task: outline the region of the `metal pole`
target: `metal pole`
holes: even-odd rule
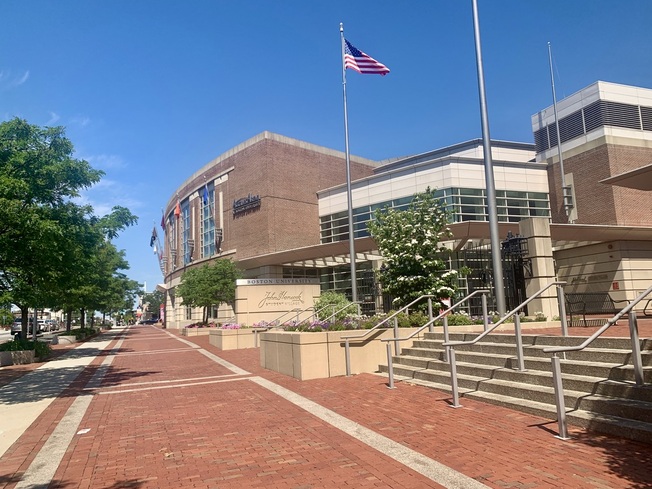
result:
[[[448,316],[444,316],[442,319],[443,328],[444,336],[444,343],[448,343],[449,341]],[[444,362],[448,363],[450,361],[450,357],[449,352],[451,351],[451,347],[445,347],[444,352]]]
[[[514,314],[514,321],[516,341],[517,353],[518,367],[520,371],[525,371],[523,352],[523,346],[521,329],[520,318],[518,314]]]
[[[355,250],[352,199],[350,159],[348,123],[347,98],[346,93],[346,71],[344,62],[345,50],[345,41],[343,33],[343,24],[340,22],[341,44],[342,70],[343,100],[344,104],[345,151],[346,165],[347,200],[348,204],[349,238],[350,267],[351,277],[352,299],[353,303],[357,301],[357,287],[356,266],[355,262],[356,258]]]
[[[488,214],[492,255],[494,291],[498,313],[502,318],[505,314],[506,306],[500,244],[498,225],[496,195],[492,160],[488,114],[485,91],[480,35],[478,15],[477,0],[472,0],[478,84],[481,113],[482,133],[485,173]]]
[[[399,336],[398,325],[398,321],[397,317],[394,317],[394,338],[398,338]],[[398,341],[395,341],[395,353],[398,357],[401,353],[400,346]]]
[[[570,208],[573,208],[567,200],[571,197],[566,195],[567,189],[565,178],[565,174],[562,153],[561,140],[558,115],[557,112],[557,104],[553,70],[551,48],[550,42],[548,42],[549,63],[550,67],[551,84],[553,99],[553,107],[556,130],[559,163],[559,167],[561,175],[562,194],[563,202],[563,209],[569,223],[571,223],[570,214]]]
[[[346,375],[347,377],[351,375],[350,356],[350,349],[349,338],[345,339],[345,355],[346,371]]]
[[[638,333],[636,312],[632,310],[629,313],[629,323],[630,335],[632,346],[632,360],[634,367],[636,385],[641,387],[644,383],[644,379],[642,362],[640,346]]]
[[[560,285],[557,286],[558,294],[558,302],[562,334],[566,338],[568,335],[568,327],[566,315],[565,300],[565,293],[563,287]]]
[[[488,314],[487,299],[486,294],[487,293],[483,292],[481,297],[482,303],[483,321],[484,327],[484,331],[487,331],[489,327],[488,322],[489,324]]]
[[[455,351],[453,347],[449,347],[449,352],[451,375],[451,386],[453,399],[453,403],[451,407],[457,408],[461,407],[459,400],[459,396],[457,380],[456,366],[455,355]]]
[[[433,333],[434,331],[434,323],[432,320],[434,316],[433,315],[432,298],[428,296],[428,312],[430,324],[428,330],[429,328],[429,333]]]
[[[558,420],[558,431],[559,433],[557,437],[563,440],[569,439],[567,431],[565,409],[565,405],[561,373],[560,360],[556,354],[553,354],[552,360],[552,371],[553,383],[555,391],[555,397]]]
[[[394,388],[393,365],[393,360],[391,352],[391,347],[390,342],[386,342],[386,347],[388,366],[388,388],[392,389]]]

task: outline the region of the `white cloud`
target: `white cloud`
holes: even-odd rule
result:
[[[17,87],[25,83],[29,78],[30,74],[29,69],[23,73],[18,75],[12,75],[12,71],[4,71],[0,72],[0,87],[2,88],[9,89]]]
[[[49,126],[55,124],[59,119],[60,121],[60,116],[54,112],[50,111],[49,113],[50,115],[50,119],[45,124]]]
[[[146,203],[133,196],[133,191],[129,186],[115,180],[104,178],[91,188],[80,192],[80,197],[76,198],[75,202],[82,205],[91,205],[94,210],[94,214],[99,217],[109,214],[114,206],[118,205],[127,208],[133,213],[137,215],[137,210],[146,208]]]
[[[78,125],[82,127],[85,127],[89,125],[91,121],[89,117],[83,116],[79,116],[71,119],[70,122],[72,124]]]
[[[94,168],[106,170],[111,169],[119,169],[126,168],[127,165],[121,157],[117,155],[103,154],[98,155],[82,156],[79,157],[89,162]]]
[[[21,77],[14,80],[13,85],[14,86],[19,86],[23,84],[28,80],[30,73],[29,71],[26,71]]]

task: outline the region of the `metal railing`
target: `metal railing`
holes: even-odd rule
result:
[[[634,368],[635,380],[637,386],[644,385],[644,379],[640,346],[638,335],[638,330],[636,314],[632,309],[652,292],[652,285],[618,313],[608,320],[601,328],[579,345],[567,347],[554,347],[544,348],[542,352],[554,354],[551,358],[552,366],[553,388],[554,386],[558,421],[558,438],[565,440],[569,439],[566,422],[566,415],[564,393],[561,372],[561,363],[558,354],[574,351],[580,351],[584,349],[615,323],[625,315],[628,314],[628,319],[632,349],[632,360]]]
[[[487,294],[491,291],[482,289],[483,290],[477,290],[468,295],[456,303],[450,306],[446,310],[440,311],[438,316],[431,318],[428,322],[408,336],[399,338],[397,334],[392,338],[382,339],[381,342],[386,342],[388,369],[388,387],[393,390],[394,386],[393,358],[391,350],[391,342],[394,342],[396,346],[399,342],[411,339],[423,331],[426,327],[429,328],[429,332],[433,332],[433,328],[434,324],[437,320],[442,319],[444,335],[444,343],[448,342],[449,338],[449,333],[447,316],[451,312],[458,306],[467,301],[476,295],[482,294],[482,305],[484,328],[485,332],[488,328]],[[445,362],[449,362],[448,347],[445,352]]]
[[[333,321],[336,315],[345,310],[349,308],[353,305],[357,305],[357,313],[359,317],[361,313],[361,301],[354,301],[356,302],[351,302],[337,310],[335,310],[335,304],[330,304],[323,307],[315,311],[312,315],[305,319],[300,322],[303,323],[310,320],[314,318],[319,319],[319,314],[324,311],[331,307],[332,310],[330,315],[328,318],[329,321]],[[304,311],[307,311],[315,308],[309,308]]]
[[[381,328],[381,326],[385,324],[392,319],[394,319],[394,336],[398,338],[398,320],[397,315],[405,311],[410,307],[426,298],[428,299],[428,316],[431,321],[433,317],[432,308],[432,301],[433,295],[422,295],[407,305],[398,310],[371,328],[361,335],[342,336],[342,338],[345,342],[345,352],[346,372],[346,376],[351,376],[350,353],[350,340],[361,340],[369,336],[372,332]],[[398,356],[400,353],[398,343],[396,345]]]
[[[515,333],[518,367],[519,371],[525,371],[520,318],[519,313],[529,303],[541,295],[552,286],[556,286],[558,291],[560,317],[563,335],[567,336],[567,326],[565,313],[563,285],[567,282],[558,281],[554,281],[542,288],[525,301],[508,313],[496,323],[472,340],[468,341],[462,341],[444,342],[442,345],[448,349],[448,357],[451,373],[451,387],[453,398],[453,402],[452,407],[456,408],[460,407],[455,356],[455,347],[465,345],[473,345],[489,334],[513,316]]]

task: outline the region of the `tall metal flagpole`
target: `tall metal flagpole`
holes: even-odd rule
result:
[[[354,234],[352,198],[350,162],[347,103],[346,90],[346,72],[344,59],[345,53],[345,41],[343,33],[343,24],[340,22],[341,44],[342,72],[344,111],[345,145],[346,165],[347,195],[348,206],[349,238],[350,266],[351,274],[352,301],[357,303],[357,283],[356,272]]]
[[[484,81],[478,13],[477,0],[472,0],[475,43],[479,96],[480,100],[485,174],[488,212],[492,256],[494,289],[497,311],[501,317],[505,315],[506,307],[501,256],[500,241],[498,227],[496,195],[492,159],[489,126]]]
[[[566,186],[564,166],[562,152],[560,130],[557,109],[557,103],[553,69],[551,49],[551,45],[548,41],[548,48],[550,71],[552,95],[553,97],[553,106],[557,140],[559,163],[559,167],[561,175],[561,180],[563,204],[563,209],[569,223],[572,223],[570,212],[572,205],[570,201],[571,197],[570,193],[570,189]]]

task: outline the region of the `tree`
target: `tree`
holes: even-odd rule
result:
[[[182,296],[182,305],[203,308],[203,321],[207,323],[208,315],[208,309],[214,305],[225,303],[233,306],[235,299],[236,280],[242,276],[235,263],[229,259],[220,259],[211,264],[207,264],[201,267],[190,269],[182,275],[181,282],[176,291],[177,295]]]
[[[70,199],[79,195],[80,190],[89,187],[100,180],[103,172],[94,169],[85,161],[73,158],[73,145],[65,136],[63,127],[41,128],[17,118],[0,124],[0,209],[0,269],[0,294],[8,294],[12,302],[21,308],[23,319],[23,334],[27,333],[27,306],[45,306],[52,299],[51,291],[56,288],[60,274],[65,268],[74,265],[64,260],[65,252],[72,240],[64,224],[70,219],[89,218],[90,208],[73,204]]]
[[[406,210],[398,210],[389,208],[379,209],[374,213],[374,220],[368,223],[368,228],[385,262],[377,274],[384,291],[394,297],[394,305],[403,306],[423,295],[431,294],[440,299],[453,297],[457,288],[457,271],[449,269],[447,261],[450,251],[440,244],[440,240],[452,236],[448,226],[449,215],[443,203],[437,199],[431,189],[427,188],[425,192],[416,194]]]
[[[143,303],[148,305],[147,309],[154,315],[158,317],[161,305],[164,303],[165,297],[164,293],[159,290],[155,290],[152,292],[143,294]]]

